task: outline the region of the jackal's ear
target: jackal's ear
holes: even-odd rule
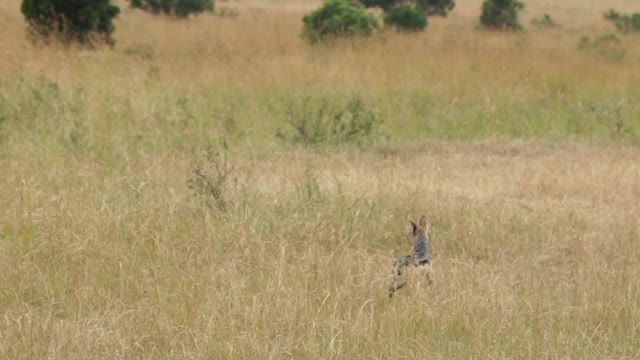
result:
[[[427,219],[426,215],[422,215],[419,221],[419,225],[423,227],[427,227]]]
[[[418,225],[411,220],[410,221],[411,227],[411,231],[413,235],[417,235]]]

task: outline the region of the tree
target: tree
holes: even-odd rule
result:
[[[518,20],[518,12],[526,6],[522,1],[516,0],[485,0],[482,5],[482,10],[480,18],[480,22],[484,27],[502,30],[521,30],[522,27]]]
[[[427,16],[439,16],[446,17],[451,10],[455,7],[455,0],[360,0],[365,7],[379,7],[385,12],[390,12],[393,8],[398,7],[413,8],[411,7],[419,6],[423,9]]]
[[[393,7],[397,5],[402,1],[398,0],[360,0],[360,3],[367,8],[372,8],[377,7],[381,8],[385,12],[390,10]]]
[[[455,0],[417,0],[416,3],[425,10],[427,16],[439,16],[446,17],[451,10],[455,7]]]
[[[187,17],[192,14],[198,14],[206,11],[213,12],[214,10],[214,0],[131,0],[130,6],[134,8],[139,8],[150,13],[155,14],[163,13],[163,14],[182,18]]]
[[[640,13],[626,14],[622,14],[611,8],[608,12],[603,14],[604,18],[614,23],[619,31],[624,33],[635,32],[640,32]]]
[[[111,0],[23,0],[20,10],[29,24],[29,35],[36,39],[47,39],[54,35],[67,42],[73,41],[92,46],[97,39],[113,45],[114,41],[111,36],[115,28],[112,21],[119,13],[120,9],[116,6],[111,4]]]
[[[361,5],[345,0],[327,0],[322,7],[316,10],[303,18],[304,27],[303,30],[303,36],[307,38],[312,43],[334,39],[340,37],[348,37],[357,35],[361,35],[365,36],[369,35],[379,28],[376,18],[371,14],[367,13]]]
[[[425,29],[428,23],[426,14],[423,8],[419,6],[409,7],[397,6],[392,8],[385,14],[384,19],[385,25],[391,26],[395,26],[398,31],[421,31]]]

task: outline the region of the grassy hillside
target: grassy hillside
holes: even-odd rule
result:
[[[116,24],[116,48],[91,51],[75,47],[31,45],[26,38],[17,0],[0,2],[0,358],[114,358],[118,359],[329,358],[640,358],[640,206],[640,87],[640,46],[635,35],[616,35],[619,40],[579,49],[582,36],[596,39],[615,31],[600,16],[609,7],[636,12],[634,1],[530,1],[522,17],[526,32],[507,34],[476,30],[480,1],[463,2],[447,19],[433,19],[425,33],[408,35],[391,32],[369,39],[311,48],[300,39],[301,17],[319,3],[289,0],[217,3],[238,10],[238,18],[204,15],[185,22],[153,17],[125,8]],[[435,285],[404,288],[392,301],[386,297],[393,258],[411,251],[404,237],[409,218],[416,219],[424,212],[431,220]],[[326,143],[308,147],[293,141],[300,122],[348,107],[351,100],[361,105],[349,115],[372,117],[377,125],[370,136],[354,144],[343,144],[326,134]],[[549,12],[563,27],[556,29],[535,29],[528,20]]]

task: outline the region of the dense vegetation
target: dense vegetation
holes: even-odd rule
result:
[[[377,20],[373,15],[366,12],[363,7],[348,0],[327,0],[322,7],[307,15],[303,19],[304,27],[302,35],[312,42],[332,40],[343,37],[362,36],[371,35],[379,26]]]
[[[214,0],[130,0],[131,7],[138,8],[154,14],[164,14],[183,18],[193,14],[198,14],[206,11],[213,12],[214,10]]]
[[[455,0],[413,0],[409,1],[401,0],[361,0],[361,3],[366,7],[378,7],[382,9],[386,12],[391,10],[394,8],[402,7],[409,8],[418,6],[424,10],[427,16],[432,16],[437,15],[446,17],[449,12],[455,7]]]
[[[400,31],[417,31],[424,30],[428,23],[427,17],[424,9],[419,6],[409,7],[400,6],[391,8],[385,15],[384,18],[385,25],[390,26],[395,26]]]
[[[21,11],[29,25],[29,34],[36,40],[47,40],[54,36],[66,42],[77,41],[83,44],[95,44],[96,40],[113,44],[112,34],[114,30],[113,19],[119,14],[119,8],[111,3],[111,0],[88,0],[79,2],[75,1],[55,0],[22,0]]]
[[[522,26],[518,19],[518,14],[520,10],[524,9],[525,3],[519,0],[484,0],[482,6],[482,10],[480,18],[480,23],[487,28],[503,30],[521,30]]]
[[[640,32],[640,13],[622,14],[613,9],[611,9],[604,14],[604,18],[614,23],[619,31],[626,33],[633,32]]]
[[[455,0],[416,0],[412,1],[396,0],[361,0],[361,3],[368,8],[377,7],[383,10],[384,14],[383,18],[386,25],[393,27],[400,31],[407,31],[412,32],[424,30],[428,23],[427,16],[439,16],[446,17],[451,10],[455,7]]]

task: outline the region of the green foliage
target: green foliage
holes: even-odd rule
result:
[[[385,25],[390,26],[395,26],[398,31],[420,31],[425,29],[428,23],[425,11],[420,6],[408,7],[398,6],[392,8],[385,14],[384,19]]]
[[[131,0],[130,6],[134,8],[139,8],[150,13],[155,14],[163,13],[163,14],[182,18],[187,17],[192,14],[198,14],[206,11],[213,12],[214,10],[214,0]]]
[[[327,198],[322,190],[319,182],[317,176],[312,169],[308,168],[304,172],[304,177],[298,188],[299,195],[301,200],[304,201],[321,206],[326,205],[321,203]]]
[[[455,0],[416,0],[416,5],[417,5],[423,8],[427,16],[439,16],[446,17],[451,10],[455,7]]]
[[[609,11],[604,13],[603,16],[604,19],[614,21],[620,18],[622,15],[614,9],[612,7]]]
[[[320,41],[324,41],[342,37],[348,37],[358,35],[366,36],[372,34],[379,26],[377,20],[372,14],[368,14],[361,5],[345,0],[327,0],[322,7],[303,18],[304,27],[303,30],[303,36],[313,43]]]
[[[603,15],[604,18],[614,23],[619,31],[624,32],[622,33],[636,32],[640,31],[640,13],[626,14],[619,14],[615,9],[611,9]]]
[[[525,6],[524,2],[517,0],[485,0],[482,5],[482,10],[480,20],[481,25],[487,28],[502,30],[521,30],[522,27],[518,20],[518,11],[522,10]]]
[[[28,139],[39,138],[41,143],[45,143],[50,139],[68,149],[75,149],[84,148],[89,142],[86,125],[87,114],[84,101],[85,95],[83,88],[79,88],[67,93],[63,92],[58,82],[47,79],[44,77],[30,78],[18,76],[10,82],[0,82],[0,121],[6,131],[5,136],[14,136],[23,140]]]
[[[446,17],[449,12],[455,7],[455,0],[412,0],[408,1],[402,0],[361,0],[361,3],[366,7],[377,7],[381,8],[386,12],[392,11],[396,8],[400,7],[409,8],[419,6],[423,9],[427,16],[434,16],[436,15]]]
[[[82,1],[48,0],[23,0],[20,10],[29,24],[28,33],[35,40],[42,39],[47,40],[53,35],[66,42],[75,41],[87,45],[93,45],[97,40],[113,45],[114,41],[111,35],[115,29],[112,21],[119,13],[120,9],[116,6],[111,4],[111,0],[86,0]]]
[[[341,104],[326,97],[318,98],[305,97],[300,101],[294,101],[287,104],[285,110],[286,120],[290,128],[284,131],[279,131],[276,135],[282,139],[294,143],[300,143],[306,145],[330,144],[335,145],[352,143],[361,144],[372,139],[375,134],[380,123],[377,117],[364,103],[359,97],[353,97],[345,104]]]
[[[549,14],[544,14],[541,19],[537,17],[531,20],[531,24],[536,27],[541,28],[555,28],[560,26],[553,19]]]
[[[371,8],[378,7],[386,11],[397,5],[398,1],[399,0],[360,0],[360,3],[364,6],[368,8]]]
[[[617,61],[621,61],[624,57],[625,53],[621,45],[621,40],[614,34],[606,34],[593,39],[587,36],[582,37],[578,45],[578,49],[597,55],[597,56],[608,60]]]

